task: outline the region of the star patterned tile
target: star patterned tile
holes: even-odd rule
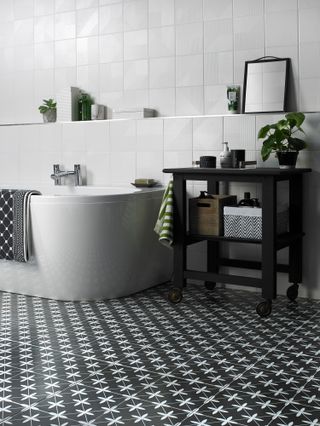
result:
[[[260,299],[256,293],[220,288],[210,292],[200,285],[187,285],[182,303],[174,306],[167,301],[168,286],[163,285],[125,298],[106,301],[86,302],[63,302],[0,292],[0,425],[21,426],[107,426],[111,425],[186,426],[256,426],[320,426],[320,302],[300,298],[297,303],[289,303],[283,296],[276,299],[271,317],[259,318],[254,309]]]

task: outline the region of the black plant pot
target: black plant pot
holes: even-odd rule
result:
[[[281,169],[288,169],[295,168],[298,155],[298,151],[279,151],[276,153],[279,163],[280,170]]]

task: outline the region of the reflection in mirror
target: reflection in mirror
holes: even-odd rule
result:
[[[243,113],[272,112],[283,112],[287,110],[286,100],[287,96],[288,75],[290,60],[289,58],[283,58],[266,57],[251,61],[245,61],[245,67],[243,101]]]

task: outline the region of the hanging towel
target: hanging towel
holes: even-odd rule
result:
[[[21,262],[26,262],[29,258],[30,251],[29,248],[30,233],[29,229],[30,215],[30,200],[32,195],[40,195],[38,191],[7,189],[2,189],[0,192],[0,259],[13,260]]]
[[[159,242],[168,247],[171,247],[173,242],[173,181],[170,181],[164,193],[157,221],[154,230],[159,236]]]

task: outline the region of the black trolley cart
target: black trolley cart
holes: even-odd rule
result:
[[[174,241],[173,245],[174,259],[174,272],[173,285],[169,291],[168,298],[172,303],[178,303],[182,300],[183,290],[187,279],[203,280],[208,289],[213,289],[216,282],[261,288],[264,301],[258,304],[256,308],[258,314],[263,317],[268,316],[272,309],[272,299],[276,299],[277,291],[277,271],[288,273],[291,285],[287,291],[288,298],[293,301],[297,298],[299,284],[302,280],[302,239],[304,235],[302,220],[303,207],[302,198],[302,183],[304,173],[311,172],[309,168],[284,169],[272,168],[238,169],[176,168],[167,168],[162,171],[173,175],[174,209]],[[249,182],[260,183],[262,187],[262,240],[229,238],[222,236],[208,236],[191,234],[187,232],[186,207],[186,181],[207,181],[207,192],[219,194],[219,182]],[[219,248],[219,243],[228,241],[255,244],[262,244],[262,258],[260,262],[220,257]],[[289,181],[289,232],[277,236],[276,224],[277,210],[277,185],[278,181]],[[187,245],[207,240],[207,272],[186,269],[187,251]],[[262,271],[261,278],[248,277],[236,275],[219,274],[219,266],[229,266],[238,268],[257,269]],[[289,246],[289,261],[287,265],[277,263],[277,251]]]

